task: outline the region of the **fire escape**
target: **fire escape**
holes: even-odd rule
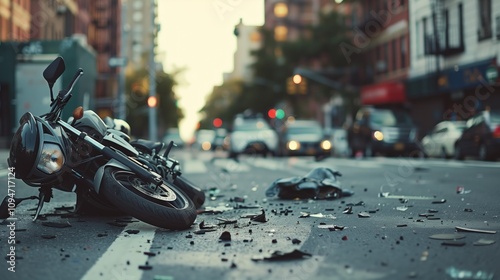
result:
[[[431,24],[432,24],[431,32],[424,34],[424,51],[427,58],[426,61],[426,67],[427,73],[435,73],[436,77],[436,85],[438,89],[441,82],[439,78],[441,69],[440,62],[447,57],[462,53],[465,49],[464,45],[463,22],[463,6],[461,2],[455,7],[445,7],[445,0],[435,0],[431,2],[432,10]]]

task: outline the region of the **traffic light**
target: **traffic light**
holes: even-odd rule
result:
[[[268,117],[272,119],[276,118],[276,109],[269,109],[268,112]]]
[[[285,113],[284,110],[280,109],[277,109],[276,112],[276,118],[281,120],[282,119],[285,117]]]
[[[153,108],[157,106],[158,102],[157,97],[155,96],[149,96],[147,100],[147,103],[148,107]]]
[[[221,127],[223,123],[222,119],[218,118],[215,118],[213,121],[213,126],[217,128]]]

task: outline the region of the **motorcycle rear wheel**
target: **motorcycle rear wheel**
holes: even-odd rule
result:
[[[112,167],[108,167],[104,171],[103,179],[100,189],[101,194],[118,208],[124,212],[142,221],[155,226],[168,229],[181,230],[189,228],[194,222],[196,218],[196,209],[194,204],[189,197],[175,186],[165,181],[157,189],[154,185],[144,181],[132,172]]]

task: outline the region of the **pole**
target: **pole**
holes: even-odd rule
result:
[[[150,10],[151,8],[151,42],[149,64],[149,96],[156,96],[156,74],[155,51],[156,22],[155,7],[155,0],[150,0],[151,5]],[[156,106],[149,108],[149,139],[152,141],[157,141],[157,119]]]
[[[126,105],[125,96],[125,65],[120,65],[119,80],[118,103],[117,113],[119,119],[126,120],[126,110],[125,103]],[[129,26],[127,20],[127,0],[123,0],[121,7],[121,34],[120,53],[120,57],[122,58],[126,57],[126,50],[128,30]]]

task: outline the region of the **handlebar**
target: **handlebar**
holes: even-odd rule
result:
[[[51,104],[51,110],[49,114],[48,113],[49,118],[54,119],[54,120],[59,117],[60,113],[64,107],[71,97],[71,92],[73,89],[74,85],[83,74],[83,69],[79,68],[73,77],[67,88],[68,89],[63,89],[59,91],[58,96]]]
[[[65,95],[71,92],[75,83],[79,79],[82,74],[83,76],[83,70],[80,68],[79,68],[73,77],[70,83],[65,91],[62,91],[58,94],[64,93],[64,95]]]

